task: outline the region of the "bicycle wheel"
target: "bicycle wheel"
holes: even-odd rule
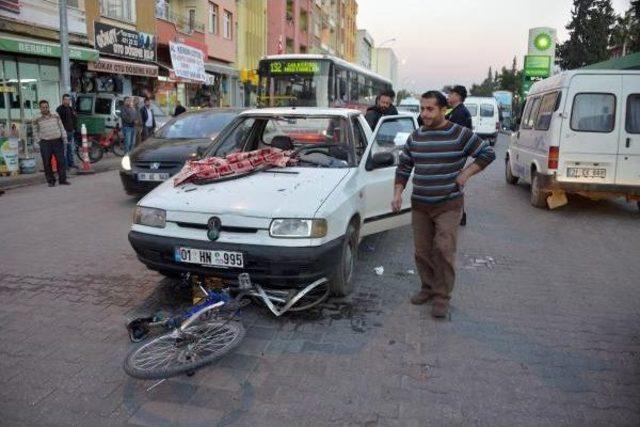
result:
[[[126,373],[133,377],[141,379],[162,379],[194,371],[203,366],[226,354],[237,346],[245,336],[245,330],[241,323],[236,321],[227,321],[213,320],[206,322],[199,322],[190,326],[184,331],[176,330],[163,335],[141,345],[129,353],[124,363],[124,369]]]

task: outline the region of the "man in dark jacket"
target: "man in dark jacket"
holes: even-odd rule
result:
[[[373,131],[381,117],[389,115],[396,115],[399,113],[393,103],[395,97],[395,93],[392,89],[388,89],[381,92],[376,99],[376,105],[368,108],[365,117],[365,119]]]
[[[56,112],[63,124],[66,134],[67,143],[65,146],[65,157],[67,169],[75,166],[74,161],[74,155],[76,150],[74,137],[77,121],[77,115],[72,106],[72,101],[69,94],[64,94],[62,100],[62,104],[56,108]]]
[[[180,101],[178,100],[177,99],[177,104],[174,110],[174,117],[186,112],[186,110],[184,106],[182,106]]]
[[[125,97],[124,104],[121,110],[122,130],[124,135],[125,141],[125,153],[129,153],[134,147],[135,139],[135,124],[136,118],[138,114],[135,109],[132,105],[132,97]]]
[[[472,130],[473,130],[472,119],[469,111],[464,104],[467,96],[467,91],[465,87],[460,85],[455,85],[448,94],[447,99],[449,107],[453,109],[444,117],[449,121]],[[465,226],[467,221],[467,216],[465,208],[463,204],[463,210],[460,225]]]
[[[143,141],[153,134],[156,126],[155,116],[151,108],[151,101],[149,97],[144,98],[144,106],[139,110],[142,124],[142,141]]]

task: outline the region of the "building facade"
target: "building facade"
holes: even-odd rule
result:
[[[361,29],[357,31],[356,44],[356,58],[355,63],[363,67],[372,70],[372,54],[374,47],[374,41],[372,37],[367,30]]]
[[[372,57],[373,67],[375,72],[391,80],[394,89],[398,88],[398,60],[392,48],[374,48]]]
[[[33,143],[31,121],[39,116],[39,100],[46,99],[54,109],[60,104],[62,87],[60,75],[60,58],[62,54],[59,39],[60,23],[57,3],[34,0],[1,2],[0,13],[0,127],[0,131],[16,125],[22,139],[21,152],[30,152]],[[98,60],[98,52],[90,47],[87,36],[87,20],[84,1],[68,1],[69,50],[71,65],[72,90],[81,91],[82,87],[80,76],[87,67],[88,62]]]
[[[313,2],[312,27],[312,52],[317,53],[334,55],[344,59],[350,62],[354,62],[356,57],[356,21],[358,5],[356,0],[316,0]]]
[[[271,55],[275,54],[294,53],[307,53],[311,52],[310,39],[312,3],[312,0],[269,0],[267,10],[267,54]]]
[[[242,94],[242,106],[253,106],[257,104],[256,92],[257,92],[258,81],[257,70],[260,59],[267,54],[267,0],[236,0],[238,18],[237,45],[237,67],[240,73],[240,79]]]

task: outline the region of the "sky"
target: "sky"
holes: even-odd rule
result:
[[[571,18],[572,0],[358,0],[358,10],[357,23],[358,29],[366,29],[373,38],[375,45],[393,48],[399,60],[399,88],[407,88],[418,93],[428,89],[439,89],[448,84],[462,84],[468,87],[473,83],[479,83],[486,77],[489,66],[499,69],[503,66],[510,67],[515,55],[520,68],[527,50],[528,30],[535,27],[551,27],[557,29],[559,44],[569,37],[565,27]],[[630,0],[612,0],[615,13],[621,13],[628,9]],[[394,38],[393,42],[384,42]]]

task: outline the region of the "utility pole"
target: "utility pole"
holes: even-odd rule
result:
[[[59,0],[60,32],[61,60],[61,89],[63,94],[70,92],[70,71],[69,48],[68,22],[67,19],[67,0]]]

